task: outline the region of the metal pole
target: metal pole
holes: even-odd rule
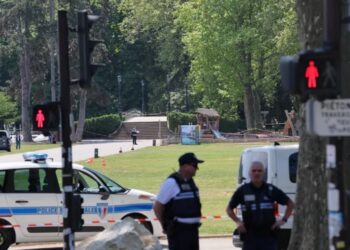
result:
[[[60,97],[61,107],[62,135],[62,154],[63,172],[62,176],[63,190],[63,224],[64,246],[64,250],[71,250],[75,249],[75,244],[74,233],[70,224],[71,219],[73,186],[72,154],[72,145],[70,137],[71,132],[70,125],[70,83],[69,64],[68,41],[68,30],[67,11],[58,11],[59,58],[61,89],[61,93]]]
[[[118,111],[121,115],[122,112],[121,103],[121,80],[122,82],[121,75],[119,74],[117,75],[118,85]]]
[[[350,78],[350,74],[349,70],[350,66],[350,49],[349,45],[350,39],[350,0],[334,2],[342,2],[342,7],[341,5],[342,12],[336,13],[340,16],[342,16],[342,20],[343,24],[341,27],[340,47],[341,75],[341,94],[342,98],[350,98],[350,86],[349,82]],[[342,182],[343,186],[343,205],[345,228],[344,233],[344,237],[346,240],[346,248],[344,249],[350,250],[350,239],[349,235],[350,231],[350,149],[349,151],[350,143],[350,137],[343,137],[342,154],[342,160],[343,166],[340,178]]]
[[[144,104],[145,106],[144,99],[144,82],[145,81],[141,80],[142,94],[142,113],[143,115],[145,111],[144,107],[145,109]]]
[[[340,249],[336,247],[345,243],[344,249],[350,250],[350,240],[347,236],[350,228],[349,204],[350,190],[349,177],[350,179],[350,152],[349,154],[350,138],[340,137],[338,138],[330,138],[329,142],[335,146],[336,154],[336,168],[329,168],[329,186],[331,192],[332,186],[336,187],[332,190],[339,193],[339,201],[337,201],[339,206],[339,211],[333,211],[333,213],[337,213],[340,218],[340,227],[342,228],[339,235],[334,238],[330,239],[331,243],[335,249]],[[341,98],[350,98],[350,90],[348,85],[348,81],[350,78],[346,65],[348,66],[349,56],[345,53],[349,52],[348,45],[349,40],[349,35],[347,35],[348,39],[346,39],[346,27],[341,27],[341,9],[347,8],[344,3],[341,7],[340,1],[328,0],[324,0],[324,45],[326,48],[335,49],[338,51],[337,68],[340,81]],[[329,215],[331,217],[331,210]]]

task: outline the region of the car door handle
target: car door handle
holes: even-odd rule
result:
[[[14,202],[19,203],[28,203],[28,201],[26,200],[17,200]]]

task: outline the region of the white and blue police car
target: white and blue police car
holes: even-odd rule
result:
[[[40,242],[59,241],[63,239],[62,209],[63,205],[62,184],[62,163],[48,160],[48,155],[44,153],[25,153],[23,162],[0,163],[0,250],[7,249],[12,243]],[[147,192],[123,187],[108,177],[92,169],[73,163],[74,178],[74,191],[80,194],[84,201],[82,205],[84,210],[83,218],[85,222],[82,231],[76,233],[76,240],[80,240],[100,232],[109,227],[114,223],[128,217],[136,219],[157,237],[162,235],[161,225],[155,218],[152,208],[155,196]]]

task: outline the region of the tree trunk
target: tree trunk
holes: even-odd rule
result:
[[[307,135],[302,129],[300,141],[298,169],[297,180],[296,207],[294,215],[294,222],[290,244],[288,250],[324,250],[328,249],[328,225],[327,202],[327,181],[325,165],[325,140],[315,136]],[[299,112],[301,117],[304,117],[304,106],[302,106]],[[302,118],[302,128],[305,128],[305,120]]]
[[[244,87],[244,112],[245,116],[246,124],[247,129],[251,129],[255,128],[254,115],[254,100],[253,93],[252,89],[250,85]]]
[[[301,105],[299,113],[301,121],[301,131],[297,180],[296,208],[295,212],[293,230],[288,250],[325,250],[329,248],[328,239],[328,225],[327,202],[327,182],[325,164],[325,139],[315,136],[311,136],[305,133],[304,105]],[[297,6],[299,25],[299,34],[302,47],[308,47],[315,48],[322,45],[323,17],[321,15],[323,11],[322,1],[318,0],[297,0]]]
[[[254,88],[254,81],[252,63],[252,57],[251,53],[248,51],[244,53],[245,62],[247,67],[246,77],[247,81],[245,85],[244,92],[244,110],[246,122],[246,125],[247,129],[251,129],[262,128],[261,112],[260,99],[260,98],[257,92]]]
[[[31,78],[30,69],[29,46],[28,42],[29,30],[29,4],[30,3],[26,2],[25,12],[23,20],[24,20],[24,28],[25,26],[24,34],[19,34],[22,38],[22,52],[20,56],[20,66],[21,88],[21,116],[23,137],[23,141],[28,142],[32,141],[31,130]],[[20,27],[19,33],[22,32]],[[21,24],[21,19],[20,22]]]
[[[86,115],[86,106],[87,96],[87,92],[85,89],[81,89],[80,92],[79,111],[79,115],[77,127],[75,134],[73,138],[74,142],[81,141],[83,136],[85,117]]]

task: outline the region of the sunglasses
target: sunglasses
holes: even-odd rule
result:
[[[264,172],[260,169],[255,169],[251,171],[254,173],[257,172],[259,173]]]

